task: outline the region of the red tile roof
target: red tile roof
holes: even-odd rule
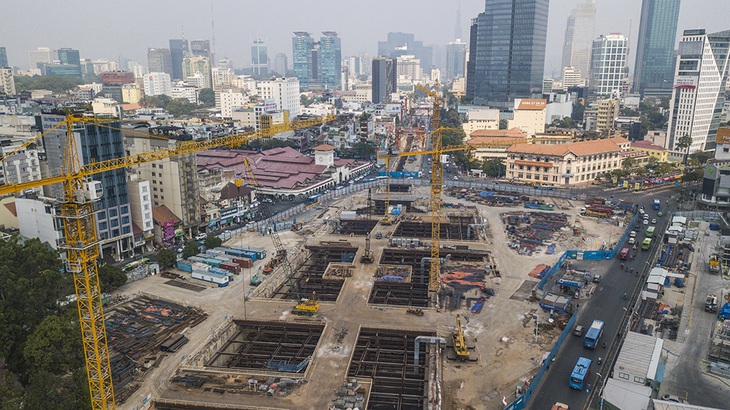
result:
[[[661,151],[666,151],[667,149],[661,146],[654,144],[650,141],[646,140],[641,140],[643,141],[636,141],[631,143],[631,148],[645,149]]]
[[[152,210],[153,219],[157,224],[161,225],[169,221],[173,221],[176,224],[181,222],[181,219],[176,216],[169,208],[164,205],[160,205],[162,206],[154,207]]]
[[[578,156],[583,156],[622,151],[621,149],[613,139],[600,139],[598,140],[585,141],[561,144],[517,144],[507,148],[507,153],[523,153],[543,155],[563,156],[570,152]]]
[[[312,148],[316,151],[331,151],[335,149],[335,147],[331,145],[327,144],[323,144]]]

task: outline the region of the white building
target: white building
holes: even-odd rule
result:
[[[545,132],[546,110],[547,100],[541,99],[515,99],[514,104],[513,119],[508,120],[507,129],[518,128],[524,132],[529,136]]]
[[[225,67],[214,67],[211,69],[212,73],[212,86],[215,91],[222,88],[231,86],[233,82],[236,77],[235,71],[231,68]]]
[[[63,238],[63,231],[62,222],[55,217],[59,212],[59,206],[58,202],[52,199],[43,197],[36,199],[21,197],[16,197],[15,203],[19,229],[21,236],[27,238],[37,238],[43,243],[48,243],[53,249],[57,249]]]
[[[16,95],[16,90],[14,80],[13,72],[12,68],[6,67],[0,67],[0,92],[9,95]]]
[[[462,122],[462,126],[467,140],[469,139],[472,133],[478,130],[499,130],[499,110],[486,107],[466,107],[465,119]]]
[[[221,116],[224,118],[232,118],[232,113],[235,108],[242,107],[248,102],[248,98],[246,94],[232,89],[216,90],[216,103],[220,103],[219,107],[221,110]]]
[[[143,80],[143,84],[145,95],[150,96],[165,95],[172,96],[172,84],[170,75],[168,73],[158,72],[155,72],[144,75]]]
[[[585,82],[582,71],[580,69],[573,67],[564,67],[562,74],[562,89],[566,92],[569,87],[578,86],[584,86]]]
[[[270,80],[257,82],[256,87],[260,98],[264,100],[274,100],[276,104],[276,109],[280,111],[288,111],[290,119],[299,116],[301,112],[299,93],[299,82],[297,78],[291,77],[287,78],[277,78]]]
[[[40,47],[35,50],[28,51],[29,57],[29,67],[31,70],[39,68],[37,63],[42,63],[49,64],[53,62],[56,58],[56,52],[48,48],[44,47]]]
[[[730,30],[711,34],[706,34],[704,29],[685,30],[680,42],[674,79],[674,87],[670,104],[670,113],[668,122],[667,145],[665,146],[675,158],[681,157],[685,150],[677,147],[678,139],[686,134],[693,139],[688,152],[701,151],[713,147],[717,133],[730,63]]]
[[[422,72],[420,64],[420,60],[413,55],[405,55],[396,58],[397,66],[397,73],[399,78],[402,77],[411,82],[420,80],[422,76]]]
[[[15,184],[23,182],[33,181],[41,179],[41,171],[38,156],[38,150],[27,148],[26,149],[6,157],[4,161],[0,162],[0,185],[9,184]],[[24,139],[8,138],[2,138],[0,141],[0,152],[4,157],[19,148],[25,141]]]
[[[171,94],[171,98],[175,99],[182,98],[186,98],[192,104],[198,104],[198,89],[194,86],[185,84],[184,82],[178,82],[172,87]]]
[[[135,78],[139,79],[143,77],[147,72],[147,67],[139,62],[134,60],[131,60],[127,61],[127,70],[134,73],[135,77]]]
[[[154,235],[154,224],[152,212],[152,204],[150,182],[146,180],[142,180],[138,174],[130,174],[129,179],[127,183],[129,195],[129,202],[132,219],[133,224],[142,231],[145,238],[149,237]],[[144,245],[144,243],[134,243],[135,248]]]
[[[95,116],[114,117],[121,118],[121,108],[119,104],[116,100],[110,98],[100,97],[94,99],[91,104]]]
[[[556,120],[566,117],[571,117],[574,102],[571,97],[571,93],[554,92],[550,94],[545,113],[545,120],[546,124],[549,124]]]
[[[628,39],[624,36],[620,34],[612,34],[605,36],[601,35],[598,39],[594,40],[591,55],[591,59],[590,88],[593,94],[603,96],[620,96],[626,88],[628,84],[628,68],[627,63],[629,47]]]

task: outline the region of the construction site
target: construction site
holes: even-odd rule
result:
[[[571,242],[606,241],[600,222],[576,221],[569,201],[557,200],[554,212],[504,214],[502,208],[445,195],[440,217],[441,225],[438,288],[431,289],[431,214],[425,213],[429,188],[412,186],[405,181],[389,181],[310,207],[297,217],[297,229],[276,233],[286,252],[278,251],[266,233],[249,231],[224,242],[224,247],[240,249],[253,246],[264,247],[268,256],[239,271],[224,288],[198,279],[179,269],[129,284],[122,292],[130,298],[112,309],[121,311],[128,306],[160,305],[163,300],[175,300],[191,312],[185,320],[150,340],[149,344],[159,346],[168,334],[182,333],[188,340],[171,358],[167,352],[139,353],[134,356],[154,359],[148,370],[135,372],[131,393],[125,393],[121,408],[133,408],[149,401],[157,409],[221,408],[332,409],[501,408],[503,392],[514,391],[514,385],[528,383],[561,330],[541,325],[538,336],[531,325],[534,316],[543,314],[529,296],[538,281],[527,274],[535,265],[534,255],[541,255],[540,262],[551,265]],[[509,244],[521,239],[527,251],[516,252]],[[564,245],[546,246],[563,235]],[[113,354],[126,354],[110,341]],[[284,253],[290,268],[277,261]],[[517,222],[533,228],[513,228]],[[262,266],[274,266],[265,274]],[[143,325],[136,332],[149,332]]]

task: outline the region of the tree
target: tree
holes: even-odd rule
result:
[[[488,159],[484,161],[482,169],[487,176],[494,177],[503,177],[506,173],[506,167],[504,164],[502,159],[496,158],[491,158],[493,159]]]
[[[175,266],[177,260],[177,256],[175,252],[171,249],[167,248],[163,248],[158,252],[156,256],[159,264],[162,269],[166,269]]]
[[[655,156],[650,156],[647,161],[647,167],[652,168],[653,168],[659,163],[658,158],[654,157]]]
[[[373,157],[376,152],[375,147],[370,144],[366,142],[361,141],[354,144],[350,149],[340,151],[340,157],[344,158],[365,159],[369,159]]]
[[[182,256],[185,260],[186,259],[199,253],[200,253],[200,249],[198,243],[195,241],[188,241],[183,249]]]
[[[222,240],[216,236],[208,235],[205,240],[204,242],[204,246],[208,249],[213,249],[221,246],[222,244]]]
[[[694,182],[702,180],[704,175],[704,170],[701,168],[697,168],[687,173],[682,176],[682,181],[685,182]]]
[[[562,117],[564,118],[554,120],[551,124],[551,126],[559,128],[572,128],[575,126],[574,122],[571,117]]]
[[[573,123],[579,124],[583,123],[585,107],[581,102],[574,102],[571,114],[571,119],[575,122]]]
[[[101,291],[104,293],[108,293],[124,285],[128,280],[127,276],[122,269],[113,265],[107,264],[99,268],[99,276]]]
[[[64,93],[75,88],[80,83],[80,79],[68,77],[50,76],[15,76],[14,80],[18,94],[22,91],[40,89],[46,89],[51,91],[56,94]]]
[[[156,96],[149,96],[145,97],[142,101],[142,105],[148,107],[166,108],[172,100],[172,98],[166,95],[160,95]]]
[[[200,90],[198,97],[200,103],[205,106],[215,106],[215,93],[212,88],[205,88]]]
[[[685,151],[683,160],[683,164],[686,165],[687,164],[687,160],[689,153],[689,149],[693,141],[691,137],[687,134],[683,135],[677,140],[676,147],[680,149],[684,149]]]
[[[701,166],[705,164],[710,159],[714,158],[714,156],[711,152],[697,151],[689,155],[689,161],[690,165],[697,166]]]
[[[622,163],[622,168],[626,170],[630,170],[635,167],[636,163],[635,159],[631,158],[625,158]]]
[[[186,116],[191,114],[194,110],[198,108],[195,104],[191,104],[188,99],[184,98],[178,98],[171,101],[165,108],[165,110],[175,117]]]

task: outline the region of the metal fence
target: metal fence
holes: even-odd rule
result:
[[[577,319],[577,313],[570,318],[570,319],[547,357],[542,364],[541,368],[526,389],[525,393],[517,398],[504,409],[507,410],[521,410],[528,404],[532,396],[535,391],[535,387],[539,386],[542,378],[549,369],[553,359],[557,354],[566,338],[570,334]]]

